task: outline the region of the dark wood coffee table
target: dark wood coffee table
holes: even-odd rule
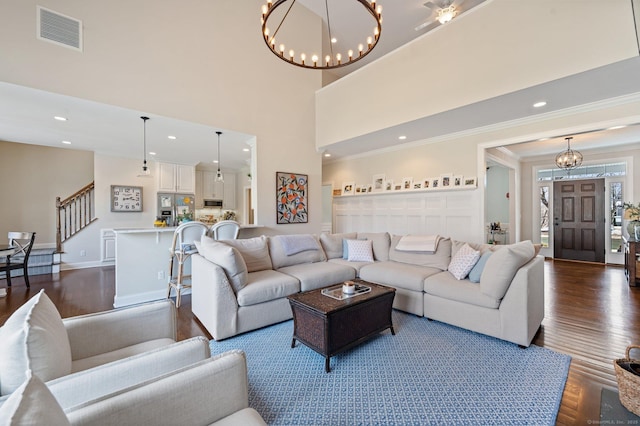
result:
[[[325,371],[330,373],[330,357],[357,345],[388,328],[395,336],[391,316],[392,305],[396,289],[360,280],[355,280],[356,284],[370,287],[372,291],[340,300],[322,294],[322,289],[318,289],[288,296],[293,314],[294,328],[291,348],[295,348],[296,339],[325,357]]]

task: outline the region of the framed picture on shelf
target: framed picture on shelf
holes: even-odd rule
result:
[[[375,174],[377,175],[373,175],[372,187],[372,191],[376,192],[378,192],[383,191],[385,184],[385,175],[383,174]]]
[[[366,190],[367,193],[371,193],[373,190],[373,186],[374,185],[371,184],[367,185]]]
[[[434,189],[438,189],[440,186],[440,182],[439,178],[431,178],[431,188]]]
[[[393,190],[396,191],[401,191],[403,188],[403,184],[394,184]]]
[[[412,189],[413,185],[413,179],[410,177],[404,177],[402,181],[402,189],[404,190],[408,190]]]
[[[454,175],[453,178],[453,187],[462,187],[463,185],[463,176],[459,175]]]
[[[341,196],[342,194],[342,189],[340,188],[334,188],[332,192],[333,194],[333,196]]]
[[[414,190],[418,190],[422,189],[422,182],[414,182],[413,187]]]
[[[440,175],[440,187],[445,188],[452,187],[453,185],[453,181],[452,174],[448,173],[450,174],[444,174]]]
[[[342,184],[342,194],[343,196],[348,195],[353,195],[355,190],[355,183],[353,182],[346,182]]]
[[[285,172],[276,172],[276,194],[277,224],[308,223],[308,175],[304,174]]]
[[[355,188],[355,194],[360,194],[361,192],[361,185],[356,185]]]
[[[463,187],[476,187],[477,185],[477,178],[475,177],[465,177],[463,181],[464,183]]]
[[[384,187],[385,191],[391,191],[394,189],[394,185],[393,180],[387,180],[385,181],[385,185]]]
[[[422,189],[430,189],[431,179],[429,178],[424,178],[422,182]]]

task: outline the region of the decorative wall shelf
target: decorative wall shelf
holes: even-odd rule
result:
[[[343,198],[364,197],[375,196],[398,195],[422,194],[429,193],[436,193],[456,191],[471,191],[477,189],[477,186],[464,186],[460,187],[448,187],[444,188],[422,189],[398,190],[390,190],[360,193],[356,193],[347,195],[334,195],[333,198]]]

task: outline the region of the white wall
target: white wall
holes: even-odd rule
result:
[[[68,0],[4,0],[0,18],[0,81],[21,85],[161,115],[255,135],[257,164],[254,176],[256,180],[256,219],[259,224],[276,227],[275,184],[276,170],[309,174],[309,223],[292,227],[284,225],[277,226],[279,232],[318,232],[321,224],[321,156],[315,150],[314,92],[321,87],[321,74],[290,66],[273,56],[262,40],[259,23],[261,0],[186,0],[179,3],[147,0],[134,1],[116,0],[105,3],[79,2]],[[84,21],[84,49],[82,53],[35,39],[36,4]],[[309,13],[299,24],[306,27],[320,27],[319,18]],[[300,41],[316,48],[321,43],[318,37]]]
[[[317,148],[324,149],[335,143],[397,125],[571,75],[638,55],[631,3],[627,0],[608,0],[604,8],[602,2],[589,0],[538,0],[534,1],[490,0],[482,5],[342,79],[321,89],[317,96]]]

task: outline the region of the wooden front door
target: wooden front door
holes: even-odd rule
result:
[[[558,181],[554,182],[554,257],[560,259],[587,261],[605,263],[605,192],[604,179],[590,179],[588,180]]]

